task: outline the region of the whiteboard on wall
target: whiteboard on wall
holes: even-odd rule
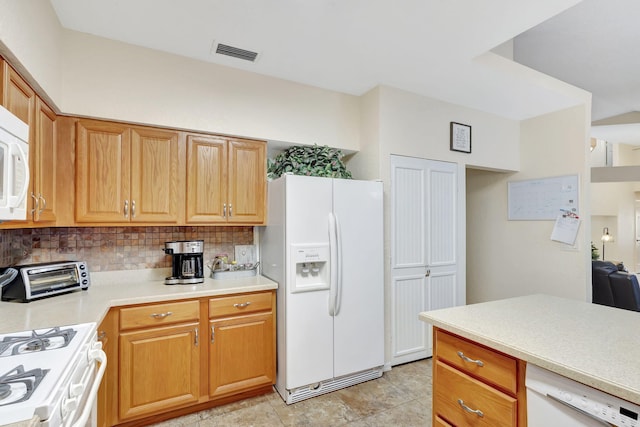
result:
[[[567,211],[578,215],[578,175],[568,175],[555,177],[508,182],[508,220],[556,220],[557,216]]]

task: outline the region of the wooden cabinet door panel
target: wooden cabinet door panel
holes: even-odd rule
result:
[[[179,200],[178,183],[178,158],[179,154],[178,139],[178,132],[165,131],[156,129],[134,128],[131,135],[131,207],[131,221],[138,222],[156,222],[175,223],[178,219],[178,204]]]
[[[30,126],[30,134],[29,143],[32,142],[33,133],[31,127],[34,122],[34,112],[36,95],[29,85],[5,62],[3,62],[3,96],[2,103],[4,107],[15,115],[24,122]]]
[[[56,210],[57,196],[56,192],[57,166],[57,142],[56,115],[41,99],[37,97],[36,104],[35,130],[36,134],[34,148],[30,150],[33,156],[31,176],[33,180],[32,185],[32,197],[37,201],[33,216],[33,221],[56,221]]]
[[[212,137],[189,135],[187,139],[187,208],[186,223],[201,222],[224,222],[226,213],[225,205],[227,201],[227,142],[223,139]]]
[[[79,121],[77,125],[76,168],[76,222],[118,222],[127,221],[130,214],[130,205],[125,216],[125,202],[129,204],[130,174],[130,132],[126,126],[112,123],[85,121]]]
[[[200,351],[197,341],[198,322],[182,325],[159,328],[120,334],[120,420],[163,412],[167,410],[197,402],[199,394],[199,371]]]
[[[209,364],[210,368],[209,395],[213,398],[232,394],[263,385],[273,384],[275,378],[273,317],[272,313],[234,317],[210,322],[210,339]]]
[[[235,140],[230,140],[229,145],[229,190],[228,200],[229,206],[228,221],[235,223],[262,223],[265,218],[266,159],[265,154],[265,144],[260,142]]]

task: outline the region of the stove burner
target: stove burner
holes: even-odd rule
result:
[[[32,331],[29,335],[9,335],[4,337],[0,343],[0,357],[55,349],[65,347],[69,344],[77,332],[72,328],[62,329],[56,327],[43,332]]]
[[[25,401],[29,399],[44,377],[49,371],[36,368],[25,372],[23,365],[18,365],[0,377],[0,406],[8,405]]]
[[[51,345],[51,344],[50,340],[45,338],[46,339],[40,339],[28,342],[21,348],[26,352],[42,351],[44,350]]]

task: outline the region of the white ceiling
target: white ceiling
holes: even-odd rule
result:
[[[133,44],[354,95],[360,95],[378,85],[382,84],[515,119],[522,119],[578,104],[584,93],[553,82],[488,51],[573,5],[580,0],[394,0],[179,0],[50,0],[62,25],[67,28]],[[214,41],[260,52],[258,60],[253,63],[210,53]]]
[[[584,1],[515,38],[514,43],[514,60],[584,89],[592,93],[592,120],[597,121],[640,110],[640,2],[636,0],[582,0]],[[596,126],[592,127],[592,136],[610,141],[638,145],[640,141],[640,123],[634,121],[618,125]]]

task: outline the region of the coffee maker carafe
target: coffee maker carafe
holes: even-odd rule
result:
[[[186,240],[184,241],[175,241],[165,242],[164,252],[172,257],[172,271],[171,276],[165,279],[165,284],[169,285],[178,284],[195,284],[204,282],[203,255],[204,240]]]

